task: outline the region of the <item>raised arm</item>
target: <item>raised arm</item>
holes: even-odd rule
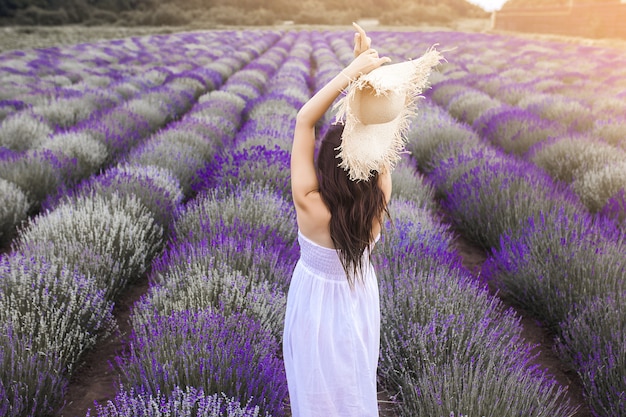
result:
[[[307,199],[310,194],[318,191],[319,186],[315,170],[314,160],[315,126],[317,122],[325,113],[339,95],[348,85],[350,81],[379,67],[383,64],[391,60],[386,57],[379,57],[377,51],[370,48],[360,54],[345,68],[323,87],[306,103],[302,107],[297,115],[291,157],[291,182],[293,199],[297,208],[304,211],[308,210]]]

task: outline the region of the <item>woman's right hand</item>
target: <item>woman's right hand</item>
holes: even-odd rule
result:
[[[358,57],[362,53],[367,50],[371,48],[371,38],[367,36],[365,32],[357,23],[353,22],[353,27],[358,31],[354,35],[354,57]]]
[[[361,53],[342,71],[349,79],[353,80],[387,63],[392,61],[389,57],[379,57],[378,53],[374,48],[370,48]]]

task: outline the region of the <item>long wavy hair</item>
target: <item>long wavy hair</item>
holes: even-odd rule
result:
[[[330,228],[330,233],[332,241],[339,254],[340,259],[347,276],[349,284],[353,287],[356,280],[363,277],[363,255],[374,239],[372,226],[376,220],[382,225],[385,215],[389,216],[385,196],[378,183],[378,173],[374,174],[368,181],[351,181],[346,171],[338,166],[339,162],[337,157],[344,125],[336,124],[329,127],[321,142],[318,153],[316,166],[319,184],[319,191],[322,199],[331,213]]]

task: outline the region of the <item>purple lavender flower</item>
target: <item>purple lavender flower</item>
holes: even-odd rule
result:
[[[200,311],[177,311],[166,317],[157,316],[144,326],[134,329],[130,339],[129,357],[118,357],[116,361],[129,387],[136,387],[154,396],[161,394],[169,395],[174,392],[175,387],[186,386],[201,388],[207,393],[224,393],[230,397],[250,399],[249,406],[259,406],[262,411],[277,416],[284,415],[283,406],[287,393],[286,377],[282,362],[278,357],[279,345],[256,321],[242,314],[233,314],[226,317],[218,310]]]
[[[260,145],[239,152],[218,154],[214,159],[196,174],[192,187],[194,191],[199,192],[215,188],[232,188],[238,184],[246,184],[255,183],[260,186],[267,185],[280,191],[287,199],[290,194],[290,179],[289,175],[290,153],[275,146],[273,149]]]
[[[224,393],[211,395],[205,394],[203,389],[188,387],[184,389],[176,387],[169,396],[158,392],[155,396],[138,389],[126,390],[122,387],[114,399],[109,401],[105,404],[96,404],[94,417],[136,417],[139,412],[142,416],[151,417],[180,416],[201,417],[272,417],[268,414],[261,414],[258,406],[253,406],[228,397]],[[86,417],[92,417],[91,410],[89,410]]]

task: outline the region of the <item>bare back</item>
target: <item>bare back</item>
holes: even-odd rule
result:
[[[335,248],[330,233],[330,227],[331,213],[318,191],[313,191],[306,196],[307,206],[306,210],[299,209],[296,204],[296,211],[298,228],[302,234],[312,241],[321,246],[331,248]],[[389,202],[392,187],[390,174],[379,175],[379,184],[385,196],[386,202]],[[373,237],[380,235],[382,226],[378,221],[374,221],[371,228]]]

